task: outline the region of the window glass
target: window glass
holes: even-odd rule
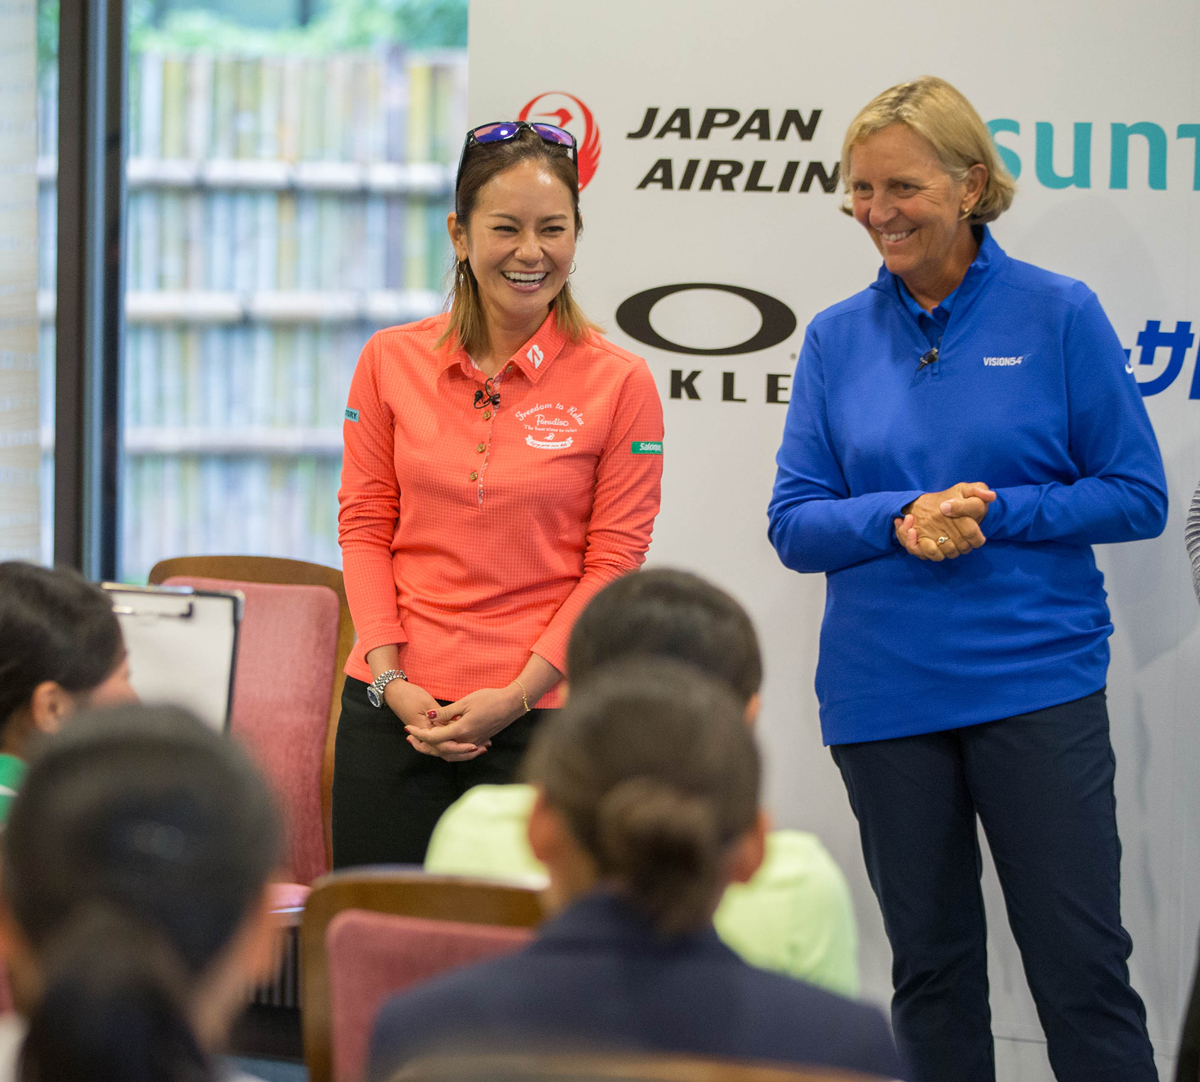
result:
[[[13,0],[0,0],[0,53],[4,60],[0,77],[0,271],[0,559],[21,559],[49,563],[52,558],[54,349],[55,199],[57,4],[34,5]]]
[[[452,257],[445,227],[466,108],[466,0],[412,0],[385,8],[355,0],[333,0],[325,7],[276,0],[214,1],[209,7],[144,6],[131,17],[125,355],[122,576],[143,582],[156,560],[183,554],[238,553],[276,555],[340,566],[336,524],[343,411],[357,354],[375,329],[424,317],[441,309]]]

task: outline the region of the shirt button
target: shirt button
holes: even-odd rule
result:
[[[511,372],[513,370],[513,366],[510,362],[507,366],[506,370],[507,372]]]
[[[471,471],[469,475],[469,481],[476,481],[478,477],[478,473],[475,471]]]
[[[482,442],[477,445],[477,452],[482,453],[486,450],[486,445]]]
[[[485,421],[490,419],[492,415],[490,410],[485,410],[482,415],[482,417]]]

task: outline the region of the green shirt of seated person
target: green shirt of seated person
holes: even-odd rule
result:
[[[78,709],[116,705],[136,698],[129,681],[129,668],[120,626],[105,592],[70,569],[50,569],[18,561],[0,562],[0,826],[7,821],[10,806],[24,779],[29,746],[37,737],[58,732],[64,721]]]
[[[728,887],[712,920],[721,939],[747,961],[762,968],[784,973],[848,996],[858,995],[856,926],[848,886],[839,867],[815,835],[795,830],[779,830],[768,833],[763,865],[749,882]],[[445,812],[433,832],[424,867],[433,873],[522,880],[540,886],[546,883],[546,868],[534,857],[525,834],[535,795],[533,787],[526,785],[480,785],[471,789]]]
[[[747,613],[733,597],[694,574],[670,569],[654,569],[629,575],[609,585],[595,597],[575,623],[568,651],[568,675],[572,687],[582,686],[610,663],[633,657],[668,657],[687,662],[729,685],[745,705],[746,720],[752,726],[759,712],[762,668],[757,636]],[[851,996],[858,995],[857,932],[849,888],[839,867],[815,835],[794,829],[768,833],[764,863],[749,882],[729,886],[713,918],[719,936],[748,962]],[[444,813],[431,838],[424,865],[429,872],[545,882],[546,871],[530,850],[526,830],[535,792],[527,785],[480,785],[471,789]]]

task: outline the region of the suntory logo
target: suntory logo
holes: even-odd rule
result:
[[[576,138],[578,145],[578,170],[580,190],[584,189],[593,177],[598,166],[601,148],[600,133],[591,111],[580,99],[566,92],[556,91],[541,94],[527,103],[519,113],[518,119],[524,121],[530,120],[547,122],[570,131]]]

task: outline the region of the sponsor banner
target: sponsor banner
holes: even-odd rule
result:
[[[1083,280],[1097,291],[1129,356],[1164,451],[1172,503],[1170,523],[1160,540],[1098,549],[1115,622],[1109,688],[1124,857],[1123,912],[1135,944],[1131,966],[1163,1064],[1173,1055],[1200,924],[1200,864],[1200,725],[1200,611],[1191,592],[1181,525],[1200,472],[1200,372],[1194,327],[1200,315],[1200,59],[1194,53],[1195,7],[1173,0],[1152,10],[1128,0],[1033,2],[949,9],[935,3],[834,5],[807,0],[766,0],[738,9],[711,0],[656,5],[619,0],[564,9],[546,0],[495,0],[471,6],[469,113],[474,124],[509,115],[563,125],[579,138],[584,226],[574,279],[582,304],[618,344],[647,357],[665,403],[664,497],[650,562],[688,567],[715,578],[746,602],[760,627],[768,666],[761,734],[768,762],[768,801],[780,824],[816,830],[848,872],[859,916],[864,993],[882,1002],[890,991],[890,957],[840,777],[821,744],[812,687],[825,582],[783,570],[767,541],[765,509],[803,328],[816,312],[865,287],[877,274],[878,254],[859,226],[841,212],[839,161],[844,129],[860,107],[884,87],[927,72],[954,82],[979,108],[1020,188],[1013,208],[992,229],[1010,255]],[[991,926],[992,1001],[1001,1077],[1049,1080],[1039,1028],[991,866],[984,875]],[[1018,342],[982,362],[1001,369],[1037,362]],[[896,634],[920,635],[898,611]]]

